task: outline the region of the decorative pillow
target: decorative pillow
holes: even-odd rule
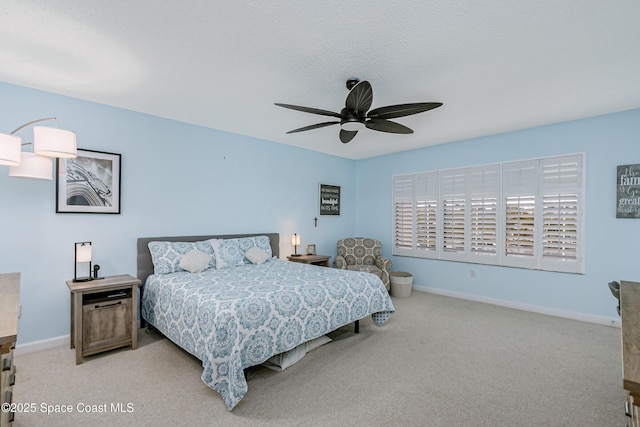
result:
[[[262,236],[256,236],[234,239],[238,241],[238,245],[241,251],[245,255],[243,261],[246,265],[247,264],[251,263],[251,260],[246,257],[246,252],[253,247],[257,247],[263,250],[267,254],[267,259],[272,257],[272,253],[269,236],[260,235]]]
[[[232,266],[244,265],[243,257],[244,259],[244,253],[240,249],[237,239],[211,239],[209,242],[213,248],[216,261],[216,269],[226,268]]]
[[[254,246],[245,252],[244,257],[254,264],[261,264],[265,262],[270,258],[266,252],[262,249],[256,246]]]
[[[182,257],[192,250],[198,250],[206,254],[211,255],[208,268],[216,268],[216,261],[213,255],[213,248],[210,241],[188,242],[150,241],[148,245],[152,259],[155,274],[167,274],[183,270],[179,266]]]
[[[211,255],[206,254],[196,249],[189,252],[182,257],[178,266],[183,269],[192,273],[198,273],[204,271],[208,266],[211,259]]]

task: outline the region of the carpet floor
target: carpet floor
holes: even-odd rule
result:
[[[202,363],[161,336],[139,331],[139,348],[134,351],[124,348],[89,357],[80,365],[75,366],[75,351],[63,346],[15,356],[17,371],[13,400],[34,411],[17,413],[14,426],[336,426],[625,426],[625,393],[622,387],[620,329],[414,291],[410,298],[393,298],[397,312],[380,328],[369,319],[361,320],[360,333],[355,335],[351,325],[331,333],[333,341],[307,354],[302,360],[281,373],[259,366],[247,370],[249,392],[233,411],[228,411],[219,395],[201,382]]]

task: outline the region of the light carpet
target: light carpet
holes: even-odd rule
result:
[[[17,414],[14,426],[326,426],[623,426],[625,393],[622,387],[620,329],[419,292],[408,298],[393,298],[397,312],[380,328],[369,319],[361,321],[360,334],[353,334],[352,325],[331,333],[333,341],[307,354],[301,361],[281,373],[259,366],[247,370],[249,392],[233,411],[227,411],[221,397],[201,381],[202,363],[160,336],[139,331],[139,349],[121,349],[86,358],[83,364],[75,366],[75,351],[64,346],[16,356],[17,376],[13,402],[34,404],[35,412]],[[71,408],[71,413],[45,413],[46,405],[60,405],[51,409]],[[105,412],[79,412],[104,408]]]

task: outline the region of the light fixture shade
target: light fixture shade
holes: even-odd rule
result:
[[[90,243],[88,244],[85,243],[81,244],[76,244],[76,262],[90,262],[92,259],[92,247]]]
[[[292,237],[291,242],[294,246],[300,245],[300,236],[296,234],[295,233]]]
[[[95,279],[91,275],[92,247],[91,242],[76,242],[74,245],[74,277],[73,282],[85,282],[90,281]],[[82,277],[77,277],[77,269],[78,263],[88,263],[88,276]],[[97,270],[100,266],[96,266],[95,273],[93,273],[97,275]]]
[[[20,163],[21,145],[21,138],[17,136],[6,134],[0,134],[0,165],[4,165],[15,166]]]
[[[10,167],[9,172],[9,176],[13,177],[22,178],[44,180],[53,180],[53,163],[51,158],[39,156],[33,153],[27,152],[21,152],[21,160],[19,165]]]
[[[366,125],[365,124],[364,122],[356,119],[352,120],[348,120],[341,123],[341,129],[347,131],[352,131],[350,132],[358,131],[364,129]]]
[[[76,134],[70,131],[46,126],[34,126],[34,153],[42,156],[66,158],[75,158],[77,155]]]

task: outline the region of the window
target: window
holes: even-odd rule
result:
[[[584,243],[583,238],[584,185],[583,172],[584,168],[582,156],[564,156],[566,157],[542,159],[540,163],[540,171],[542,176],[541,191],[541,237],[540,248],[542,268],[548,270],[583,272],[582,260]]]
[[[467,180],[465,170],[454,170],[444,171],[440,173],[440,189],[442,204],[442,233],[441,256],[443,259],[456,260],[461,260],[464,255],[466,246],[465,231],[466,227],[465,222],[466,203],[465,198]]]
[[[438,173],[416,175],[415,179],[416,187],[415,191],[416,209],[416,234],[417,238],[416,243],[416,248],[418,252],[423,251],[432,252],[437,250],[437,235],[438,217],[437,213],[438,205],[437,201],[438,197]]]
[[[400,255],[576,273],[583,273],[584,233],[584,154],[571,155],[456,169],[393,176],[394,236],[393,255]]]
[[[535,246],[535,237],[537,224],[536,217],[536,208],[538,202],[539,160],[506,163],[502,165],[502,172],[503,192],[502,199],[505,218],[503,227],[505,234],[505,242],[503,250],[503,265],[527,268],[536,268],[537,264]]]
[[[393,183],[394,211],[394,247],[397,255],[411,255],[413,245],[413,231],[415,214],[413,211],[413,177],[407,176],[405,177],[394,177]]]
[[[500,165],[487,165],[489,166],[477,167],[468,169],[469,185],[468,197],[469,201],[469,225],[468,232],[470,240],[470,250],[469,259],[474,262],[497,264],[498,260],[498,222],[499,218],[498,201],[500,190]]]

